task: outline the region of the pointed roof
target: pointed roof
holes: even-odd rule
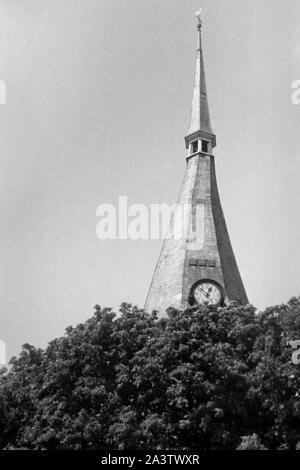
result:
[[[210,121],[209,108],[208,103],[206,82],[202,47],[201,36],[201,31],[202,23],[200,17],[201,10],[196,13],[198,20],[199,46],[197,52],[196,68],[195,77],[195,83],[193,95],[190,126],[188,131],[188,135],[194,134],[198,131],[202,131],[210,134],[214,134],[213,133]]]

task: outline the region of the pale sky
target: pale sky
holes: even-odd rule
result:
[[[290,297],[300,294],[300,212],[299,208],[300,144],[300,105],[291,104],[292,82],[300,78],[300,0],[85,0],[0,0],[0,80],[6,81],[6,105],[0,104],[1,214],[2,225],[0,243],[2,265],[0,339],[7,343],[8,356],[17,353],[25,341],[41,347],[64,332],[65,327],[84,321],[92,315],[94,304],[117,307],[124,300],[143,306],[162,242],[148,240],[102,241],[96,238],[96,209],[100,203],[117,203],[119,195],[127,195],[129,203],[174,203],[184,175],[186,154],[184,139],[189,123],[197,42],[195,11],[203,7],[203,44],[212,127],[218,139],[215,154],[219,191],[234,251],[249,299],[258,308],[288,301]]]

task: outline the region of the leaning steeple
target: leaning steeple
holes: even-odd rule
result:
[[[187,149],[191,143],[199,140],[203,140],[207,142],[211,152],[211,150],[216,144],[216,139],[211,126],[206,83],[201,33],[202,29],[202,21],[200,16],[201,8],[196,14],[198,21],[197,27],[198,33],[198,45],[196,63],[195,82],[192,101],[191,116],[190,124],[187,136],[185,138]],[[189,152],[194,154],[192,146]]]

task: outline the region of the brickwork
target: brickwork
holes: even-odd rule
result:
[[[216,179],[214,159],[212,157],[211,178],[211,192],[212,210],[215,224],[218,247],[220,257],[223,276],[225,284],[225,290],[229,300],[236,300],[244,305],[248,305],[248,300],[240,274],[231,244],[219,196]]]
[[[197,172],[192,199],[192,204],[194,208],[200,204],[204,204],[204,239],[201,247],[196,244],[191,248],[189,243],[187,246],[184,270],[182,291],[183,289],[182,306],[183,308],[188,306],[188,300],[193,284],[202,279],[210,279],[215,281],[223,287],[224,285],[218,248],[211,202],[211,162],[212,156],[199,153],[197,157]],[[215,260],[215,267],[190,266],[189,262],[191,258],[200,259]],[[189,226],[189,234],[192,230],[192,225],[201,225],[201,221],[197,220]],[[193,210],[193,216],[195,217],[197,211]]]
[[[190,209],[185,218],[185,222],[188,228],[183,236],[179,239],[175,240],[173,223],[171,223],[168,235],[164,241],[162,249],[154,274],[145,305],[147,311],[157,310],[160,316],[164,316],[167,307],[186,308],[192,286],[199,280],[208,279],[215,281],[222,287],[226,300],[237,300],[243,304],[247,304],[248,300],[245,291],[239,272],[231,245],[218,193],[215,173],[214,156],[205,154],[199,153],[188,159],[184,180],[177,202],[177,210],[186,203],[190,203]],[[204,231],[203,237],[195,237],[195,230],[197,226]],[[200,264],[199,260],[205,260],[205,266]],[[207,264],[212,260],[211,267]],[[198,206],[202,209],[197,212]],[[190,262],[195,259],[196,263]]]
[[[163,316],[167,307],[172,306],[176,308],[181,308],[182,304],[182,281],[183,277],[186,252],[186,238],[182,237],[176,241],[174,234],[174,229],[172,221],[169,230],[169,232],[163,244],[162,250],[157,264],[146,301],[145,308],[148,311],[156,310]],[[185,174],[181,190],[177,202],[177,210],[181,209],[182,205],[187,204],[191,204],[197,171],[197,160],[193,158],[188,160]],[[190,214],[186,213],[186,224],[188,224],[190,219]]]

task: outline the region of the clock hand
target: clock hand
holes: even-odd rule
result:
[[[206,296],[210,294],[212,288],[210,287],[211,288],[207,288],[209,289],[204,291],[206,295]]]
[[[209,293],[207,291],[203,291],[204,293],[205,298],[208,299],[209,297]]]
[[[206,292],[203,288],[199,287],[199,290],[202,292],[206,294]]]

